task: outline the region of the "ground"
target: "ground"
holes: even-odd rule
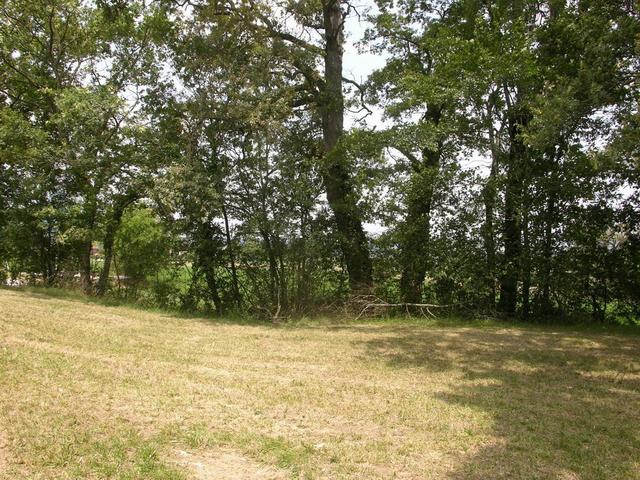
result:
[[[396,478],[401,479],[640,479],[640,336],[635,334],[493,324],[432,322],[316,323],[271,326],[220,322],[49,296],[31,292],[0,290],[0,478],[59,479],[93,478],[138,479]]]

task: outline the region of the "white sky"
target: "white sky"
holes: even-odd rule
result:
[[[346,78],[352,79],[359,83],[363,83],[372,72],[383,67],[385,64],[387,56],[364,51],[360,51],[356,45],[362,39],[367,28],[371,27],[371,23],[364,20],[364,14],[359,21],[357,16],[353,15],[347,18],[345,25],[346,40],[344,45],[343,68],[343,73]],[[382,110],[369,106],[375,113],[366,119],[366,123],[368,127],[382,126]],[[354,125],[357,118],[363,115],[346,114],[345,121],[346,128],[350,128]],[[367,1],[361,5],[364,12],[367,7],[373,9],[374,5],[371,1]]]

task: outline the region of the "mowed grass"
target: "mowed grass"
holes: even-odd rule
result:
[[[18,291],[0,290],[0,479],[39,479],[338,478],[475,479],[518,478],[581,479],[640,479],[640,336],[634,335],[496,325],[480,326],[383,323],[269,326],[235,324],[97,304]]]

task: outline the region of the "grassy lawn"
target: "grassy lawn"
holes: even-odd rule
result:
[[[0,479],[115,478],[119,479],[400,478],[490,479],[503,478],[604,479],[640,479],[640,335],[494,325],[476,326],[406,323],[276,326],[240,325],[46,296],[36,293],[0,290]]]

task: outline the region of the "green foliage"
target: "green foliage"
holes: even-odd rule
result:
[[[168,251],[168,243],[161,225],[152,211],[146,208],[139,208],[127,212],[123,218],[115,239],[115,249],[117,258],[123,272],[130,280],[135,285],[158,273],[165,262]]]
[[[361,46],[386,55],[388,62],[362,85],[343,78],[343,17],[354,12],[346,3],[287,2],[277,7],[265,1],[244,3],[197,0],[187,10],[171,2],[146,2],[9,0],[0,13],[0,278],[82,288],[86,294],[125,294],[143,305],[275,318],[337,309],[353,293],[373,293],[388,301],[451,303],[474,309],[537,318],[562,315],[634,323],[640,314],[639,237],[638,66],[640,19],[637,9],[625,0],[555,1],[379,1]],[[364,106],[382,111],[387,128],[344,127],[344,113]],[[374,223],[384,231],[366,236],[362,223]]]

